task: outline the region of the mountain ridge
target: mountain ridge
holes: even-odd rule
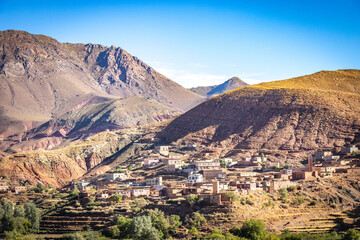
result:
[[[360,128],[360,70],[340,70],[338,71],[324,71],[309,75],[285,80],[259,84],[239,88],[214,97],[176,118],[158,135],[165,143],[193,142],[215,148],[219,147],[229,154],[235,149],[242,149],[258,151],[262,149],[268,149],[290,151],[310,150],[342,146],[353,139]]]
[[[0,32],[0,117],[2,121],[0,132],[0,137],[5,138],[12,135],[23,134],[49,120],[79,107],[111,100],[136,96],[148,99],[153,99],[180,112],[189,109],[202,101],[202,97],[182,87],[156,71],[136,57],[132,56],[122,48],[106,47],[99,44],[61,43],[53,38],[42,35],[34,35],[24,31],[9,30]],[[162,109],[166,112],[167,106]]]

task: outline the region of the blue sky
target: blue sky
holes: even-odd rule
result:
[[[324,1],[320,0],[282,1],[262,1],[258,0],[248,1],[170,1],[90,1],[32,1],[0,0],[0,30],[12,29],[23,30],[36,34],[43,34],[53,37],[61,42],[84,43],[98,43],[109,46],[118,46],[144,61],[160,72],[186,87],[218,84],[233,76],[238,76],[251,84],[265,81],[278,80],[313,73],[317,71],[353,68],[360,69],[360,0]]]

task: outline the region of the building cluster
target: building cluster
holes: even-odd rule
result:
[[[185,199],[189,194],[194,194],[206,201],[213,204],[220,204],[230,201],[230,196],[244,196],[253,191],[275,192],[282,188],[288,188],[292,186],[296,186],[299,180],[312,180],[316,178],[327,177],[345,172],[356,171],[360,172],[359,164],[347,156],[358,151],[357,146],[349,146],[343,148],[335,154],[331,151],[318,151],[308,157],[307,166],[294,168],[282,166],[280,162],[271,161],[263,154],[237,160],[231,158],[219,159],[195,158],[189,161],[186,154],[174,153],[169,150],[169,146],[160,146],[151,151],[141,152],[137,162],[142,165],[143,176],[132,176],[133,172],[129,171],[106,173],[103,177],[91,182],[81,181],[72,183],[70,188],[76,188],[80,189],[79,199],[83,204],[92,200],[99,201],[113,201],[112,195],[118,194],[124,199],[131,199],[135,197],[143,197],[155,200],[168,199]],[[9,187],[0,184],[0,190],[6,191]],[[14,188],[14,192],[23,190]],[[161,167],[161,171],[153,170]]]

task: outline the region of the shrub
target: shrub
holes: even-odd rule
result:
[[[192,227],[189,231],[189,234],[192,236],[197,236],[198,232],[196,227]]]
[[[122,201],[122,196],[116,193],[117,194],[114,194],[111,198],[114,202],[119,203]]]
[[[261,239],[266,235],[269,233],[265,230],[265,224],[260,220],[254,219],[250,219],[252,220],[244,221],[242,228],[235,227],[229,231],[231,232],[230,233],[240,237],[244,237],[251,240],[257,240]]]
[[[296,202],[299,206],[300,205],[304,203],[305,201],[303,197],[297,197]]]
[[[286,188],[281,188],[279,191],[280,195],[280,199],[284,202],[288,201],[287,200],[288,192]]]
[[[74,189],[70,192],[69,197],[69,199],[72,200],[78,198],[79,192],[79,190],[78,189]]]
[[[206,223],[207,221],[203,215],[198,212],[194,212],[192,218],[190,222],[192,226],[199,227]]]
[[[313,201],[310,202],[309,205],[314,206],[318,203],[317,202],[313,200]]]
[[[359,240],[360,238],[360,232],[354,229],[349,229],[346,233],[343,238],[343,240]]]
[[[147,239],[148,240],[158,240],[162,237],[158,230],[153,226],[150,216],[137,216],[139,217],[134,217],[133,221],[132,221],[130,229],[131,229],[131,237],[137,240]]]
[[[198,200],[198,196],[194,194],[191,194],[186,197],[186,202],[191,206],[195,205]]]
[[[294,186],[289,186],[287,190],[290,192],[295,191],[297,188],[297,186],[293,185]]]

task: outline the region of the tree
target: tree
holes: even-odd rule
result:
[[[192,218],[191,222],[190,220],[192,226],[199,227],[206,223],[207,221],[203,215],[198,212],[194,212]]]
[[[116,221],[117,227],[119,230],[119,237],[122,238],[127,238],[130,234],[130,228],[132,221],[131,219],[128,219],[124,217],[118,217]]]
[[[31,227],[31,223],[26,219],[23,217],[15,217],[13,221],[13,231],[17,231],[16,232],[21,234],[25,234],[29,232],[30,232]]]
[[[225,194],[226,198],[229,199],[229,200],[231,203],[236,200],[237,200],[237,195],[232,191],[227,191]]]
[[[354,229],[349,229],[346,233],[343,238],[343,240],[360,240],[360,232]]]
[[[26,203],[24,206],[25,212],[25,216],[27,220],[31,223],[32,227],[32,229],[37,231],[39,229],[40,225],[41,216],[40,211],[39,211],[34,203]]]
[[[114,202],[119,203],[122,201],[122,196],[116,193],[117,194],[114,194],[111,198]]]
[[[12,231],[14,227],[14,211],[12,202],[8,201],[3,207],[1,223],[1,231]]]
[[[189,231],[189,233],[191,236],[195,236],[199,233],[198,232],[196,227],[192,227]]]
[[[244,237],[251,240],[259,240],[263,238],[264,236],[268,234],[268,233],[265,229],[265,224],[260,220],[254,219],[250,219],[252,220],[244,221],[244,222],[242,227],[240,228],[234,227],[236,228],[231,229],[230,232],[231,233],[235,235],[240,237]]]
[[[79,190],[75,188],[70,192],[69,197],[69,199],[72,200],[78,198],[79,192]]]
[[[145,239],[150,240],[159,240],[161,239],[161,235],[157,229],[153,226],[150,216],[146,216],[142,216],[134,217],[133,221],[132,221],[130,229],[131,229],[131,237],[137,240],[141,240]]]
[[[280,197],[283,202],[286,202],[288,194],[288,192],[286,188],[282,188],[278,191],[280,192]]]
[[[25,212],[23,207],[19,205],[16,205],[14,211],[14,217],[25,217]]]
[[[45,186],[40,183],[39,183],[32,189],[37,193],[42,193],[46,191],[47,189]]]
[[[198,200],[198,196],[194,194],[191,194],[187,196],[186,199],[187,203],[191,206],[194,206],[195,204]]]
[[[227,166],[227,164],[225,160],[224,159],[220,159],[220,165],[222,168],[226,168]]]
[[[169,230],[173,232],[175,231],[181,226],[182,222],[180,220],[180,216],[176,215],[170,215],[172,216],[168,217],[169,226]]]
[[[265,161],[265,157],[264,153],[261,153],[261,162],[264,163]]]
[[[150,215],[153,226],[162,233],[164,237],[168,237],[168,232],[169,224],[165,216],[164,212],[156,208],[154,211],[152,211]]]

